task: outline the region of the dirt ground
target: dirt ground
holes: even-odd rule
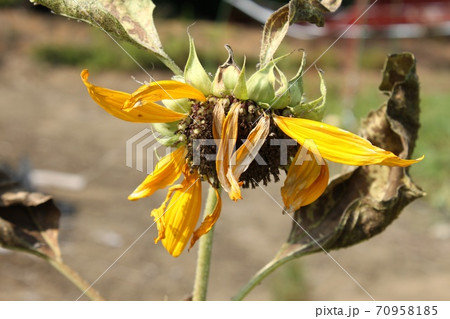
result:
[[[168,255],[162,246],[153,244],[156,228],[147,229],[153,222],[149,215],[151,209],[159,206],[165,196],[165,191],[160,191],[150,198],[130,203],[126,197],[146,175],[125,165],[125,141],[148,125],[123,122],[110,116],[94,104],[80,80],[78,68],[39,65],[29,57],[30,47],[51,37],[61,37],[84,40],[89,34],[90,27],[63,19],[46,20],[43,16],[33,16],[23,11],[0,11],[0,139],[0,160],[17,169],[24,158],[34,168],[81,175],[88,182],[81,190],[70,190],[59,187],[47,187],[40,190],[51,194],[59,201],[73,208],[74,212],[64,214],[61,220],[60,243],[64,260],[91,283],[104,273],[95,286],[108,300],[180,300],[188,296],[192,289],[197,247],[175,259]],[[434,209],[424,200],[418,200],[403,211],[402,215],[385,232],[366,242],[347,249],[331,252],[332,257],[377,300],[448,300],[450,296],[450,225],[440,222],[442,213]],[[290,217],[282,215],[277,204],[260,189],[243,191],[244,200],[237,203],[224,199],[222,215],[216,227],[209,293],[209,300],[226,300],[233,296],[257,270],[270,260],[287,237],[291,224]],[[76,300],[81,293],[46,263],[32,256],[0,249],[0,300]],[[371,300],[334,261],[324,254],[314,254],[294,263],[301,270],[302,284],[293,289],[306,300]],[[138,86],[129,75],[145,81],[145,73],[97,72],[90,75],[95,84],[132,92]],[[247,296],[249,300],[271,300],[280,298],[273,292],[283,270],[279,270]],[[281,200],[278,183],[265,188],[277,201]],[[155,79],[165,79],[170,75],[153,71]]]

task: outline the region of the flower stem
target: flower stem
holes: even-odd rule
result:
[[[299,256],[291,255],[284,257],[281,256],[281,252],[283,252],[283,246],[282,248],[275,258],[268,263],[257,272],[250,280],[232,299],[234,301],[240,301],[244,299],[247,295],[269,275],[278,268],[288,262],[299,257]]]
[[[213,239],[214,226],[208,233],[202,236],[199,240],[199,246],[195,279],[192,300],[195,301],[205,301],[206,299],[209,277],[211,259],[211,255]],[[210,187],[203,215],[205,217],[210,214],[211,214],[215,207],[218,199],[214,188]]]
[[[83,279],[80,275],[67,265],[61,261],[50,258],[46,258],[50,265],[51,265],[69,280],[76,286],[90,299],[94,301],[104,301],[105,299],[93,288],[91,286],[88,282]]]

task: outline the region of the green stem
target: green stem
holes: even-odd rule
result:
[[[209,277],[211,259],[211,255],[213,239],[213,235],[214,227],[208,233],[202,236],[199,240],[199,246],[195,279],[192,300],[195,301],[205,301],[206,299]],[[216,196],[216,192],[214,188],[210,186],[204,212],[204,217],[212,213],[216,205],[218,199]]]
[[[183,72],[173,60],[167,57],[159,57],[158,55],[158,57],[162,63],[163,62],[175,75],[183,76]]]
[[[281,257],[279,253],[273,260],[268,263],[255,274],[250,280],[232,299],[234,301],[240,301],[244,299],[255,287],[261,283],[261,281],[278,268],[288,262],[294,259],[299,258],[294,255],[290,255],[285,257]]]
[[[99,294],[99,292],[92,288],[88,282],[83,279],[80,275],[67,265],[60,261],[49,258],[46,260],[57,270],[69,280],[76,286],[90,299],[94,301],[102,301],[106,300]]]

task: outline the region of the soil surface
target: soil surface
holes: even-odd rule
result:
[[[153,240],[157,233],[149,214],[152,209],[159,206],[166,195],[166,191],[159,191],[149,198],[134,202],[127,201],[127,195],[145,178],[145,174],[125,165],[125,141],[149,125],[124,122],[108,115],[90,99],[80,79],[80,68],[54,67],[38,63],[29,56],[33,45],[61,39],[76,41],[88,41],[91,27],[62,18],[52,18],[18,10],[2,10],[0,14],[0,136],[0,160],[18,171],[26,161],[32,169],[42,169],[78,175],[85,179],[86,185],[77,189],[49,186],[38,189],[50,194],[66,208],[60,223],[60,244],[65,262],[90,282],[97,280],[95,286],[108,300],[179,300],[190,296],[194,277],[197,247],[175,259],[167,254],[161,245],[154,245]],[[286,268],[301,277],[298,283],[282,276],[283,268],[266,280],[248,296],[248,300],[270,300],[283,298],[275,287],[280,283],[291,290],[291,299],[324,300],[371,300],[370,296],[357,285],[355,280],[376,300],[445,300],[450,298],[450,225],[442,222],[442,214],[429,206],[425,200],[419,200],[406,208],[399,218],[380,235],[359,245],[330,253],[334,260],[322,253],[308,256]],[[279,190],[282,184],[276,183],[264,188],[273,198],[260,189],[244,190],[242,201],[235,203],[224,197],[222,214],[216,226],[209,293],[209,300],[227,300],[239,290],[253,274],[273,257],[286,238],[291,226],[291,219],[282,213],[276,201],[281,202]],[[0,300],[76,300],[81,292],[50,266],[32,255],[0,249]],[[142,81],[148,80],[144,72],[91,72],[91,82],[102,86],[132,92],[138,85],[130,76]],[[158,71],[150,71],[156,79],[167,79],[171,74]],[[373,72],[367,76],[378,78],[379,72]],[[257,28],[254,32],[256,42],[260,32]]]

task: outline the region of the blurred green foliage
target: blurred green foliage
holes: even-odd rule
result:
[[[0,0],[0,7],[7,7],[14,6],[25,1],[21,0],[23,1],[19,0]]]
[[[33,48],[32,53],[33,57],[39,62],[57,66],[64,65],[81,67],[96,70],[138,70],[139,66],[115,43],[108,38],[104,36],[102,32],[95,29],[92,44],[84,44],[52,43],[40,44]],[[220,41],[220,32],[225,26],[220,25],[210,29],[205,35],[207,37],[208,45],[197,46],[197,53],[206,70],[214,73],[218,66],[224,63],[227,57],[227,53]],[[189,50],[187,33],[184,35],[165,33],[163,37],[164,49],[175,62],[183,69],[188,56]],[[145,69],[166,68],[151,52],[140,49],[128,43],[120,43],[124,50]],[[251,69],[255,66],[258,61],[258,55],[247,55],[247,66]],[[237,63],[242,63],[243,57],[236,57]]]
[[[65,45],[56,44],[50,44],[46,45],[39,45],[33,49],[33,54],[37,61],[56,66],[66,65],[97,70],[115,69],[122,70],[128,70],[137,69],[138,66],[125,54],[119,48],[115,49],[99,45],[95,46]],[[145,52],[134,47],[123,44],[127,51],[145,68],[153,67],[153,64],[159,62],[155,57],[149,54],[145,54]]]
[[[284,266],[267,278],[267,284],[269,287],[272,297],[271,299],[277,301],[301,301],[308,300],[308,287],[303,265],[300,260],[294,260],[284,265]]]
[[[411,169],[411,174],[419,183],[427,193],[429,198],[434,206],[441,208],[450,208],[450,150],[450,126],[447,122],[450,117],[450,110],[449,106],[450,100],[450,93],[446,92],[431,94],[426,92],[422,92],[421,101],[421,109],[422,107],[421,120],[422,127],[419,133],[419,137],[414,155],[417,156],[425,155],[425,159],[418,165],[414,165]]]

